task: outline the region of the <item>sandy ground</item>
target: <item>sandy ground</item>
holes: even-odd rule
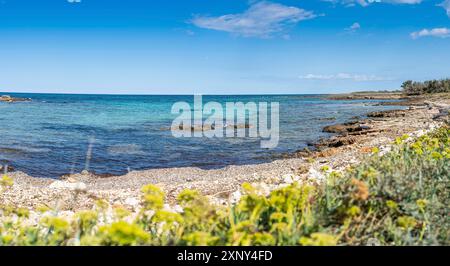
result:
[[[0,204],[10,204],[17,206],[30,208],[42,205],[61,210],[69,210],[90,209],[97,199],[107,200],[110,204],[132,207],[137,204],[140,194],[140,188],[147,184],[157,184],[166,192],[168,201],[173,203],[176,196],[180,191],[186,188],[198,190],[220,204],[225,204],[233,201],[236,194],[243,182],[248,182],[260,187],[264,190],[269,191],[281,185],[290,183],[297,180],[304,182],[319,182],[325,178],[320,169],[325,165],[335,170],[340,170],[359,161],[375,147],[379,147],[382,152],[389,151],[389,146],[396,137],[406,134],[417,136],[435,128],[443,124],[442,119],[448,119],[448,111],[450,104],[450,97],[438,97],[431,99],[423,99],[412,101],[409,110],[379,114],[357,122],[363,130],[355,132],[344,133],[323,142],[318,151],[307,155],[303,151],[292,155],[288,158],[277,160],[269,163],[254,165],[230,166],[216,170],[204,170],[194,167],[158,169],[131,172],[125,175],[103,178],[86,173],[73,175],[62,180],[58,180],[42,178],[34,178],[22,172],[13,172],[8,175],[14,179],[14,185],[0,196]]]

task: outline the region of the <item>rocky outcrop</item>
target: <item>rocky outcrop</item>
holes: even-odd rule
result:
[[[358,132],[367,129],[369,129],[365,126],[361,125],[357,122],[347,122],[349,123],[338,124],[327,126],[323,128],[323,132],[332,133],[337,133],[341,134],[353,132]]]
[[[438,106],[439,113],[433,116],[433,120],[439,121],[443,121],[450,122],[450,105],[446,105],[448,106]]]
[[[357,140],[354,136],[336,136],[338,137],[334,137],[327,139],[319,141],[316,145],[317,148],[331,147],[334,148],[343,146],[348,145],[354,144]]]
[[[4,95],[0,96],[0,102],[27,102],[32,100],[29,98],[20,98],[12,97],[8,95]]]
[[[14,167],[13,167],[9,165],[0,165],[0,174],[4,173],[5,172],[10,172],[14,171]]]
[[[380,111],[368,113],[367,116],[371,118],[388,118],[401,117],[405,117],[407,112],[406,110],[391,110],[387,111]]]
[[[356,93],[338,94],[334,94],[329,96],[328,99],[335,100],[371,100],[375,99],[380,100],[395,100],[402,99],[406,97],[407,96],[400,92],[354,92]]]

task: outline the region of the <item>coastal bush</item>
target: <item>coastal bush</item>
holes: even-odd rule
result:
[[[100,200],[92,210],[82,211],[67,219],[55,210],[42,209],[39,218],[33,218],[28,210],[5,205],[0,207],[0,245],[306,245],[449,245],[450,222],[448,217],[450,202],[449,166],[450,162],[450,127],[443,127],[431,133],[413,140],[406,136],[396,138],[391,152],[381,155],[379,149],[373,149],[371,154],[361,163],[341,172],[325,171],[329,177],[322,183],[315,185],[295,183],[281,187],[266,195],[248,183],[242,185],[243,195],[236,204],[229,206],[220,206],[210,203],[207,198],[196,191],[186,190],[178,195],[177,202],[182,211],[169,210],[164,203],[165,193],[155,185],[149,185],[142,188],[141,209],[135,214],[121,207],[111,206]],[[3,177],[0,182],[3,191],[13,185],[9,177]]]
[[[409,80],[404,82],[402,85],[403,92],[407,94],[408,95],[418,95],[430,93],[449,93],[450,91],[450,79],[442,79],[440,80],[431,80],[423,82],[417,82]]]

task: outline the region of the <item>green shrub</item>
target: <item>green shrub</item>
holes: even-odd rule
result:
[[[408,95],[418,95],[430,93],[449,93],[450,91],[450,79],[442,79],[440,80],[431,80],[423,82],[416,82],[409,80],[404,82],[402,85],[403,92],[407,94]]]

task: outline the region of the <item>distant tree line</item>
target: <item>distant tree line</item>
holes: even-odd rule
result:
[[[402,85],[403,92],[409,95],[417,95],[431,93],[435,93],[450,92],[450,79],[443,79],[439,80],[431,80],[422,82],[418,82],[410,80],[404,82]]]

